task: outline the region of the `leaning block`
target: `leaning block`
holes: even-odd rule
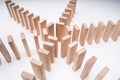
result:
[[[12,7],[16,4],[14,3],[9,3],[8,5],[12,16],[14,19],[15,21],[15,15],[14,15]]]
[[[18,23],[20,23],[19,19],[18,15],[19,16],[17,13],[18,8],[19,10],[19,5],[15,5],[17,6],[13,6],[13,10],[15,14],[15,18]]]
[[[23,21],[23,17],[22,14],[24,10],[24,8],[20,8],[18,9],[18,13],[20,21],[20,22],[22,25],[23,26],[24,25]]]
[[[54,23],[52,22],[46,25],[48,32],[48,33],[50,36],[54,36]]]
[[[66,25],[70,25],[70,13],[68,12],[64,12],[63,11],[62,16],[67,17],[67,21]]]
[[[33,20],[35,27],[34,26],[35,29],[33,30],[37,30],[38,36],[40,33],[39,29],[39,25],[40,17],[39,16],[35,16],[33,19]]]
[[[9,0],[5,1],[5,2],[10,15],[11,18],[12,16],[12,14],[8,5],[10,2],[11,4],[11,0]]]

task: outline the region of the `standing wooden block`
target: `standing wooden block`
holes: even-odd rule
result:
[[[64,12],[63,11],[62,16],[67,17],[67,21],[66,25],[70,25],[70,13],[68,12]]]
[[[37,78],[41,80],[46,80],[46,77],[44,69],[43,62],[39,61],[35,59],[32,59],[31,62],[32,68]]]
[[[4,44],[0,38],[0,50],[2,54],[8,63],[11,62],[11,58],[10,54]]]
[[[78,70],[81,66],[82,64],[86,53],[86,49],[84,48],[80,49],[80,50],[76,52],[76,54],[74,58],[74,63],[73,61],[74,65],[73,63],[73,69],[74,71]]]
[[[108,21],[107,25],[103,34],[102,38],[104,42],[107,42],[115,26],[115,25],[112,21]]]
[[[64,35],[66,36],[62,37],[61,42],[61,57],[63,58],[67,56],[67,48],[70,43],[71,38],[70,35]]]
[[[70,14],[70,22],[72,19],[72,9],[70,8],[65,8],[65,12],[71,13]]]
[[[14,7],[13,5],[13,11],[15,14],[15,18],[18,23],[20,23],[19,18],[17,12],[18,8],[19,10],[19,5],[15,5]]]
[[[48,31],[47,28],[43,28],[42,33],[43,31],[43,35],[42,40],[47,41],[47,38],[49,34],[48,35]]]
[[[79,34],[80,30],[78,26],[76,25],[74,25],[73,28],[72,39],[72,43],[74,41],[78,41]]]
[[[65,28],[65,24],[61,22],[57,22],[59,23],[56,23],[56,36],[58,39],[58,41],[61,41],[61,38],[65,35],[64,32]]]
[[[92,56],[86,63],[80,77],[82,77],[80,78],[84,80],[89,74],[91,70],[97,59],[95,56]]]
[[[43,41],[43,45],[44,49],[48,50],[50,53],[50,58],[49,59],[51,63],[54,63],[54,59],[55,57],[54,52],[55,46],[54,48],[54,43],[46,41]]]
[[[13,11],[14,16],[14,20],[17,21],[17,16],[15,10],[16,7],[20,7],[17,5],[15,5],[11,7]]]
[[[24,11],[23,12],[23,22],[27,30],[28,28],[29,30],[29,23],[26,16],[30,13],[28,12],[30,11],[26,10]]]
[[[20,55],[20,54],[16,45],[11,35],[9,35],[8,38],[8,42],[17,60],[19,60],[21,58]]]
[[[5,1],[5,2],[10,15],[11,18],[12,16],[12,14],[8,5],[10,2],[11,4],[11,0],[9,0]]]
[[[38,54],[41,62],[42,60],[44,67],[45,70],[50,71],[51,71],[51,64],[49,59],[50,55],[50,52],[46,50],[42,49],[38,49]]]
[[[98,74],[95,78],[94,80],[102,80],[109,71],[109,68],[108,67],[104,67],[100,72],[99,74],[98,72]]]
[[[111,36],[112,40],[116,41],[119,35],[120,29],[120,19],[115,26],[115,27]]]
[[[88,28],[86,24],[84,22],[82,25],[80,36],[80,42],[81,46],[84,46],[87,34],[88,30]]]
[[[77,1],[75,0],[70,0],[70,3],[74,5],[74,11],[73,11],[75,15],[76,5]]]
[[[36,80],[35,76],[32,74],[25,71],[22,71],[21,76],[23,80]]]
[[[72,9],[71,15],[71,19],[74,15],[74,4],[69,3],[67,6],[67,7]]]
[[[98,43],[99,43],[100,40],[105,27],[104,23],[100,21],[98,24],[97,31],[95,38],[95,42]]]
[[[54,43],[55,49],[54,50],[54,54],[57,59],[58,55],[58,38],[53,36],[48,36],[48,41]]]
[[[22,25],[23,26],[24,25],[23,21],[23,17],[22,14],[24,10],[24,8],[20,8],[18,9],[18,13],[20,21],[20,22]]]
[[[48,34],[52,36],[54,36],[54,23],[52,22],[50,23],[46,26],[48,31]]]
[[[40,17],[39,16],[35,16],[33,19],[33,20],[35,27],[34,26],[35,29],[33,30],[37,30],[38,36],[40,33],[39,29],[39,25]]]
[[[64,34],[67,35],[67,34],[71,35],[72,31],[70,27],[71,26],[66,25],[68,26],[65,26]]]
[[[66,26],[67,22],[67,17],[62,16],[59,18],[59,22],[63,22]]]
[[[69,66],[70,62],[71,64],[75,56],[75,53],[77,49],[78,43],[75,41],[74,41],[68,45],[67,52],[67,58],[66,62]]]
[[[88,44],[92,44],[94,36],[95,26],[95,25],[96,24],[92,23],[91,22],[90,27],[88,31],[87,40]]]
[[[30,57],[31,55],[30,49],[29,49],[27,41],[24,33],[19,34],[21,35],[21,39],[23,44],[26,51],[27,56]]]
[[[14,15],[12,7],[16,4],[14,3],[9,3],[8,5],[13,18],[14,18],[15,21],[15,15]]]

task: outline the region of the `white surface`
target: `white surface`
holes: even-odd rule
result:
[[[2,60],[2,65],[0,65],[0,80],[22,80],[21,76],[20,75],[23,70],[24,70],[33,74],[34,74],[31,66],[30,63],[31,58],[34,58],[39,59],[37,55],[32,34],[21,26],[21,24],[17,24],[9,15],[8,11],[5,4],[3,0],[1,0],[0,3],[0,37],[3,41],[7,47],[12,57],[12,62],[8,64],[0,53],[1,62]],[[99,44],[92,43],[94,44],[88,46],[86,42],[85,48],[87,49],[87,52],[83,63],[81,68],[77,71],[76,72],[72,71],[72,65],[74,64],[68,65],[66,63],[66,58],[64,59],[60,58],[60,56],[56,59],[55,64],[52,65],[52,69],[51,72],[46,72],[46,75],[47,79],[45,80],[80,80],[80,75],[82,70],[85,63],[91,56],[95,56],[97,57],[97,61],[94,66],[88,77],[84,80],[93,80],[97,74],[103,67],[108,66],[110,69],[109,73],[107,74],[103,80],[117,80],[118,77],[120,77],[120,62],[119,64],[120,58],[120,38],[118,38],[118,40],[114,42],[110,39],[109,40],[107,43],[105,43],[101,40]],[[95,1],[84,0],[86,1],[83,0],[79,1],[78,2],[76,8],[77,8],[76,11],[74,18],[71,24],[71,25],[76,24],[78,24],[80,28],[81,26],[81,24],[84,23],[90,24],[90,22],[95,22],[97,26],[98,21],[103,21],[105,24],[109,21],[107,20],[112,20],[116,23],[120,17],[120,8],[119,1],[115,1],[114,3],[114,0],[110,2],[110,1],[101,1],[93,0]],[[40,18],[43,19],[43,18],[47,19],[48,23],[52,21],[54,22],[58,22],[59,17],[64,10],[69,1],[69,0],[44,0],[34,0],[30,1],[26,0],[21,1],[13,0],[16,4],[18,4],[22,7],[27,10],[27,9],[31,12],[32,12],[36,15],[40,15]],[[18,48],[20,52],[21,58],[21,60],[17,61],[7,42],[7,37],[8,35],[12,35]],[[26,36],[32,53],[32,57],[30,58],[27,57],[21,41],[20,38],[20,33],[23,32],[24,32]],[[80,45],[78,49],[82,48],[81,47]],[[41,44],[42,44],[41,40],[40,43]]]

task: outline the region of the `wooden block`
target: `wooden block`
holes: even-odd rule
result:
[[[28,16],[29,12],[30,11],[27,10],[23,11],[22,15],[23,13],[23,22],[27,30],[28,28],[29,30],[29,23],[27,19],[27,14]]]
[[[76,6],[77,0],[70,0],[70,2],[68,3],[74,4],[74,11],[73,11],[75,15]]]
[[[119,35],[120,29],[120,19],[115,26],[115,27],[111,36],[112,40],[115,41],[116,41]]]
[[[39,25],[40,17],[39,16],[35,16],[33,19],[34,25],[35,25],[34,30],[37,30],[38,36],[40,33],[39,29]]]
[[[65,24],[61,22],[57,22],[59,23],[56,23],[56,36],[58,39],[58,41],[61,41],[61,38],[65,35],[64,32],[65,28]]]
[[[107,25],[103,34],[102,38],[104,42],[107,42],[115,26],[115,25],[111,20],[109,21],[108,21]]]
[[[79,25],[74,25],[73,28],[72,39],[72,43],[74,41],[78,41],[79,34],[80,30],[78,26]]]
[[[11,18],[12,16],[12,14],[8,5],[10,2],[11,4],[11,0],[9,0],[5,1],[5,2],[10,15]]]
[[[20,22],[22,25],[23,26],[24,25],[23,21],[23,17],[22,14],[24,10],[24,8],[20,8],[18,9],[18,13],[20,21]]]
[[[87,34],[88,30],[88,28],[86,24],[84,22],[82,25],[80,36],[80,41],[79,39],[81,46],[84,46]]]
[[[13,18],[15,21],[15,18],[12,7],[13,5],[14,7],[15,3],[9,3],[8,5]]]
[[[35,59],[32,59],[31,62],[32,68],[37,78],[41,80],[46,80],[46,77],[44,69],[43,62],[39,61]]]
[[[109,71],[109,68],[108,67],[104,67],[98,74],[95,78],[94,80],[102,80]]]
[[[71,13],[70,14],[70,22],[72,19],[72,9],[70,8],[65,8],[65,12]]]
[[[25,71],[22,71],[21,76],[23,80],[36,80],[35,76],[32,74]]]
[[[29,49],[27,41],[24,33],[19,34],[21,35],[21,39],[23,44],[26,51],[27,56],[30,57],[31,55],[30,49]]]
[[[95,56],[92,56],[86,63],[80,77],[82,77],[80,78],[84,80],[89,74],[91,70],[97,59]]]
[[[82,48],[78,51],[77,51],[73,61],[73,69],[74,71],[78,70],[81,66],[83,62],[86,52],[86,49],[84,48]]]
[[[92,44],[94,36],[95,26],[94,22],[93,24],[92,22],[90,25],[89,31],[88,29],[87,41],[89,45]]]
[[[61,42],[61,57],[63,58],[67,56],[67,48],[70,43],[71,38],[70,35],[64,35],[66,36],[62,37]]]
[[[17,60],[19,60],[21,58],[20,55],[20,54],[16,45],[11,35],[9,35],[8,38],[8,42]]]
[[[64,12],[63,11],[62,16],[67,17],[67,21],[66,25],[70,25],[70,13],[68,12]]]
[[[74,41],[68,45],[67,52],[67,58],[66,62],[69,66],[70,62],[71,64],[75,56],[75,53],[77,49],[78,43],[75,41]]]
[[[71,15],[71,19],[74,15],[74,4],[69,3],[67,6],[67,7],[72,9]]]
[[[50,55],[50,52],[46,50],[42,49],[38,49],[38,54],[41,62],[42,60],[44,67],[45,70],[50,71],[51,71],[51,64],[49,59]]]
[[[63,22],[65,25],[66,27],[67,23],[67,17],[62,16],[59,18],[59,22]]]
[[[16,12],[15,13],[15,8],[19,6],[15,4],[15,5],[10,8],[13,10],[14,18],[14,20],[17,21]]]
[[[2,54],[8,63],[11,62],[11,58],[10,54],[7,49],[5,45],[4,44],[0,38],[0,50]]]
[[[58,55],[58,38],[53,36],[48,36],[48,41],[54,43],[55,49],[54,50],[54,54],[57,59]]]
[[[48,31],[48,33],[50,36],[54,36],[54,23],[52,22],[50,23],[46,26]]]
[[[67,34],[71,35],[72,31],[70,27],[70,26],[67,25],[65,26],[64,35],[69,35]]]
[[[48,32],[47,28],[43,28],[42,33],[43,31],[43,35],[42,40],[47,41],[48,33]]]
[[[19,10],[19,5],[15,5],[14,7],[13,5],[13,11],[15,15],[15,18],[18,23],[20,23],[19,18],[17,12],[18,8]]]
[[[98,27],[97,32],[95,38],[95,42],[98,43],[99,43],[100,40],[105,27],[104,23],[103,22],[99,22],[98,25],[97,29]]]
[[[51,63],[54,63],[54,59],[55,57],[54,52],[55,46],[54,48],[54,43],[46,41],[43,41],[43,45],[44,49],[48,50],[50,52],[50,56],[49,59]]]

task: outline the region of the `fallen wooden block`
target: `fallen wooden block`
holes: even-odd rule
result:
[[[65,25],[66,27],[67,23],[67,17],[62,16],[59,18],[59,22],[63,22]]]
[[[102,38],[104,42],[107,42],[115,26],[115,25],[112,21],[108,21],[107,25],[103,34]]]
[[[29,49],[27,41],[24,33],[19,34],[21,35],[21,39],[23,44],[26,51],[27,56],[30,57],[31,55],[30,49]]]
[[[18,13],[20,21],[20,22],[22,25],[23,26],[24,25],[23,21],[23,17],[22,14],[24,10],[24,8],[20,8],[18,9]]]
[[[65,8],[65,12],[71,13],[70,14],[70,22],[72,20],[72,16],[71,18],[72,14],[72,9],[70,8]]]
[[[109,71],[109,68],[108,67],[104,67],[98,74],[95,78],[94,80],[102,80]]]
[[[9,35],[8,38],[8,42],[17,60],[19,60],[21,58],[20,55],[20,54],[16,45],[11,35]]]
[[[50,52],[46,50],[42,49],[38,49],[38,54],[41,62],[42,60],[44,67],[45,70],[50,71],[51,71],[51,64],[49,59],[50,55]]]
[[[54,23],[52,22],[46,25],[48,32],[48,33],[50,36],[54,36]]]
[[[70,13],[68,12],[64,12],[63,11],[62,16],[67,17],[67,21],[66,25],[70,25]]]
[[[25,71],[22,71],[21,76],[23,80],[36,80],[35,76],[32,74]]]
[[[40,17],[39,16],[35,16],[33,19],[33,20],[35,27],[34,26],[35,29],[33,30],[37,30],[37,34],[39,35],[40,33],[39,29],[39,25]]]
[[[67,6],[67,7],[72,9],[71,15],[71,19],[74,15],[74,4],[69,3]]]
[[[11,18],[12,16],[12,14],[8,5],[10,2],[11,4],[11,0],[9,0],[5,1],[5,2],[10,15]]]
[[[43,34],[42,40],[45,41],[47,41],[47,38],[49,34],[48,35],[48,31],[47,28],[43,28],[42,30]]]
[[[66,36],[62,37],[61,42],[61,57],[63,58],[67,56],[67,50],[68,44],[70,44],[71,37],[69,36],[71,35],[64,35]]]
[[[95,56],[92,56],[86,63],[80,77],[81,77],[82,80],[84,80],[89,74],[91,70],[97,59]]]
[[[58,55],[58,38],[53,36],[48,36],[48,39],[46,39],[50,42],[54,43],[55,49],[54,50],[54,54],[57,59]]]
[[[44,69],[43,62],[39,61],[35,59],[32,59],[31,62],[32,68],[37,78],[41,80],[46,80],[46,77]]]
[[[68,45],[67,52],[67,58],[66,62],[69,66],[70,62],[71,64],[75,56],[75,53],[77,49],[78,43],[75,41],[74,41]]]
[[[81,46],[84,46],[87,34],[88,30],[88,28],[86,24],[84,22],[82,25],[80,36],[80,41],[79,39]]]
[[[15,18],[12,7],[16,4],[14,3],[9,3],[8,5],[12,16],[15,21]]]
[[[83,62],[86,52],[86,49],[84,48],[82,48],[78,51],[77,51],[73,61],[73,69],[74,71],[78,70],[81,66]]]
[[[27,19],[27,14],[28,16],[29,12],[30,11],[27,10],[23,11],[22,15],[23,13],[23,20],[24,26],[27,28],[25,29],[29,29],[29,23]]]
[[[0,50],[5,59],[8,63],[11,62],[11,58],[10,54],[4,44],[0,38]]]
[[[18,18],[17,10],[19,9],[19,5],[15,5],[14,7],[13,5],[13,11],[15,15],[15,18],[18,23],[20,23],[19,19]]]

